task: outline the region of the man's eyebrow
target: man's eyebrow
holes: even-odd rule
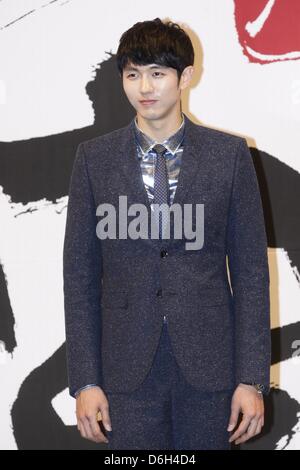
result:
[[[123,69],[126,71],[139,71],[136,67],[128,65]],[[159,68],[163,68],[163,66],[161,65],[156,65],[154,64],[149,66],[149,69]]]

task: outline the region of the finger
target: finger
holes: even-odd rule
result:
[[[82,420],[85,431],[87,438],[88,439],[93,441],[94,440],[93,435],[92,429],[90,425],[88,417],[87,416]]]
[[[100,412],[102,416],[102,421],[104,428],[108,431],[112,431],[112,427],[109,412],[109,408],[108,406],[104,406],[102,407]]]
[[[231,415],[229,421],[228,428],[227,426],[227,431],[232,431],[235,427],[237,423],[239,415],[239,410],[237,407],[233,407],[235,408],[232,408]]]
[[[243,442],[245,442],[249,439],[254,436],[258,425],[258,419],[254,419],[256,418],[252,419],[248,427],[244,433],[243,433],[239,439],[235,440],[235,444],[237,445]]]
[[[86,439],[87,437],[83,424],[82,424],[80,420],[78,423],[79,430],[82,437]]]
[[[101,443],[99,442],[104,442],[108,443],[108,440],[104,434],[103,434],[97,421],[97,417],[95,415],[94,417],[89,419],[90,428],[91,428],[92,435],[96,442]]]
[[[248,427],[252,418],[251,416],[247,416],[245,414],[238,428],[231,436],[229,440],[229,442],[231,442],[237,439],[243,434],[244,434]]]
[[[258,422],[255,432],[255,435],[259,435],[261,433],[262,427],[261,423],[261,419],[259,419]]]
[[[256,435],[261,433],[263,425],[263,418],[261,417],[258,421],[258,423],[256,431]]]

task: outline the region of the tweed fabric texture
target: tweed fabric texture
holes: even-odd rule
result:
[[[128,206],[135,203],[143,203],[150,214],[151,208],[141,175],[140,164],[137,155],[133,120],[125,127],[81,143],[78,147],[71,177],[63,256],[64,295],[68,373],[70,394],[88,384],[98,384],[111,393],[135,391],[142,382],[150,369],[159,340],[164,316],[168,318],[168,327],[176,360],[188,382],[202,392],[223,390],[241,382],[269,383],[270,357],[269,278],[267,254],[267,244],[261,200],[253,162],[245,139],[195,124],[185,114],[185,134],[180,173],[173,203],[205,204],[205,239],[202,249],[186,250],[187,238],[177,239],[172,236],[169,240],[120,238],[99,240],[96,233],[97,220],[96,209],[101,203],[110,203],[119,210],[119,195],[126,195]],[[116,230],[121,229],[117,216]],[[231,278],[227,276],[227,259]],[[192,223],[196,225],[194,213]]]
[[[109,450],[224,450],[228,450],[232,447],[228,441],[230,435],[227,430],[230,415],[233,390],[223,390],[216,392],[201,392],[187,382],[176,362],[166,324],[164,324],[156,353],[149,372],[142,384],[132,393],[107,393],[109,404],[112,430],[106,433],[109,441],[107,445]]]

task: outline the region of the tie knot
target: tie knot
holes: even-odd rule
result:
[[[161,155],[163,155],[167,150],[165,146],[161,144],[157,144],[153,146],[153,151],[158,154]]]

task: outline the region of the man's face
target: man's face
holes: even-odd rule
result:
[[[179,83],[176,69],[155,64],[141,66],[130,63],[123,69],[123,87],[129,101],[138,113],[146,120],[155,120],[167,116],[173,108],[180,105],[181,89],[185,87],[182,84],[182,76]],[[142,100],[155,100],[151,103],[143,103]]]

